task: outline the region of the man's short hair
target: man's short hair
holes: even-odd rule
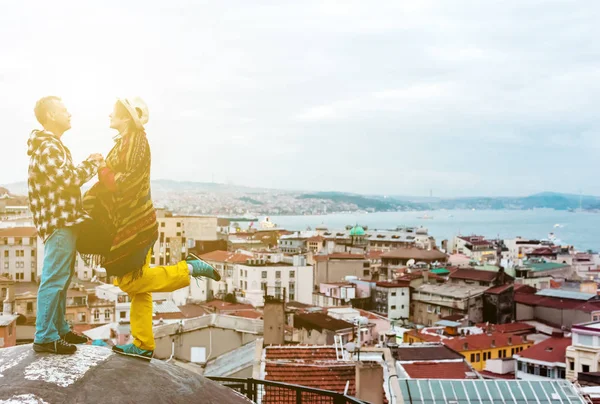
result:
[[[34,111],[36,118],[40,124],[44,125],[46,122],[48,117],[48,113],[52,105],[56,101],[62,101],[60,97],[54,96],[47,96],[42,98],[37,101],[35,106]]]

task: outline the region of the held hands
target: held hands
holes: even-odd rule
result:
[[[101,167],[105,166],[105,162],[103,157],[102,154],[98,153],[93,153],[95,154],[91,154],[88,158],[88,160],[91,160],[99,164],[100,168]]]

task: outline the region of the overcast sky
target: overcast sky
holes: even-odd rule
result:
[[[150,119],[147,129],[153,152],[153,177],[293,189],[348,191],[366,193],[446,196],[481,195],[522,195],[542,191],[600,194],[598,168],[600,157],[600,3],[591,1],[443,1],[284,1],[71,1],[0,1],[0,184],[24,180],[27,174],[26,138],[38,126],[32,112],[36,99],[47,94],[61,95],[73,115],[72,127],[63,139],[78,160],[93,152],[107,153],[112,143],[108,117],[117,96],[139,95],[149,103]]]

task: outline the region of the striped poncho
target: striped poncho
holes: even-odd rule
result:
[[[99,169],[99,181],[84,195],[83,207],[94,220],[83,225],[79,236],[78,249],[86,263],[99,265],[107,269],[107,275],[120,277],[132,272],[135,279],[141,275],[147,255],[159,236],[155,210],[151,198],[150,182],[151,154],[146,134],[142,131],[125,134],[118,138],[115,145],[106,158],[106,167]]]

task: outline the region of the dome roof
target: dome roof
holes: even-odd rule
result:
[[[116,402],[141,403],[161,402],[178,403],[200,402],[210,404],[234,404],[251,403],[248,399],[230,389],[201,376],[177,366],[154,359],[150,362],[114,354],[107,348],[80,344],[75,355],[56,355],[34,353],[31,344],[9,348],[0,349],[0,402],[47,403]]]
[[[365,235],[365,231],[363,227],[357,225],[350,230],[350,235],[353,236],[361,236]]]

